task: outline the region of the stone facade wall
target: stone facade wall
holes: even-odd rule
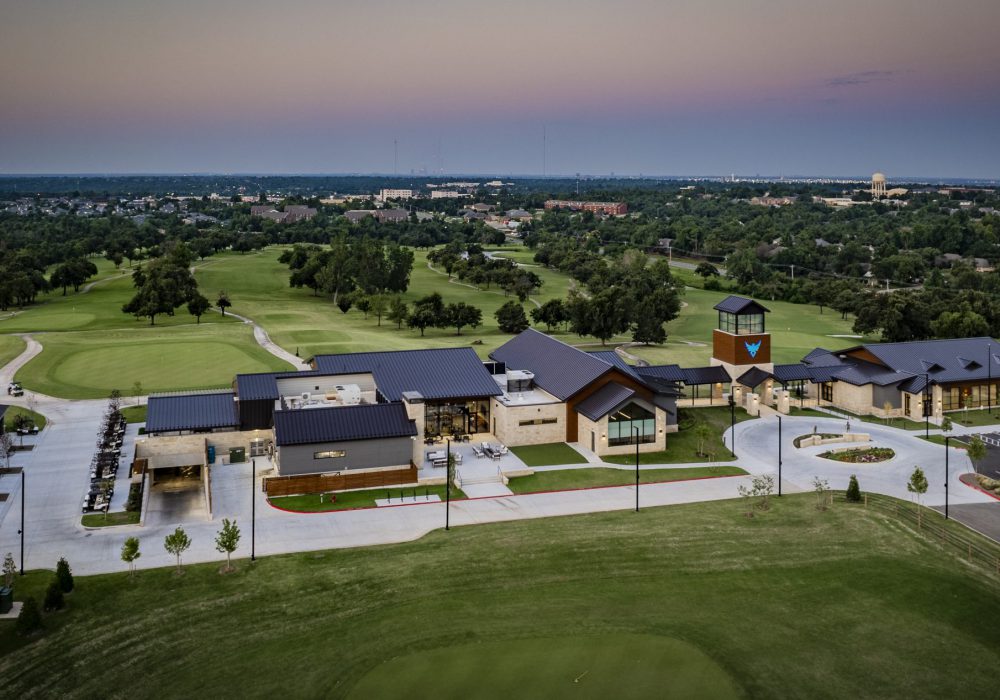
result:
[[[507,406],[494,399],[491,403],[491,412],[495,427],[494,434],[499,441],[508,446],[532,445],[565,442],[566,403]],[[519,425],[523,421],[544,420],[556,419],[554,423]]]
[[[635,450],[635,444],[631,444],[611,446],[607,444],[607,430],[608,420],[606,415],[599,421],[593,421],[583,415],[578,415],[578,443],[586,449],[590,449],[591,441],[591,430],[595,437],[594,443],[595,447],[594,452],[600,456],[610,455],[633,454]],[[667,426],[667,415],[661,408],[655,408],[656,438],[653,442],[640,444],[639,452],[655,452],[665,448],[667,432],[676,432],[676,426]],[[668,431],[668,427],[673,429]]]

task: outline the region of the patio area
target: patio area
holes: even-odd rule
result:
[[[500,473],[525,469],[526,465],[511,451],[502,449],[504,446],[490,433],[479,433],[471,436],[468,442],[454,440],[450,441],[450,449],[456,458],[456,470],[458,478],[462,483],[475,483],[483,481],[500,481]],[[422,463],[418,465],[420,478],[444,478],[446,474],[445,461],[448,446],[443,439],[440,443],[424,446]]]

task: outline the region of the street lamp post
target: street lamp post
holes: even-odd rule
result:
[[[929,418],[931,409],[932,393],[930,396],[928,390],[930,388],[929,379],[929,374],[925,372],[924,376],[925,380],[924,393],[924,404],[925,426],[925,438],[929,438]]]
[[[736,404],[730,391],[729,403],[731,415],[731,424],[730,443],[731,441],[730,450],[734,459],[737,457],[735,451],[735,408]]]
[[[945,519],[949,519],[949,513],[948,509],[949,503],[948,495],[949,469],[949,447],[950,437],[945,435],[945,446],[946,450],[945,455],[945,480],[944,484],[945,494],[945,506],[944,515]]]
[[[450,494],[452,467],[450,451],[450,439],[445,438],[446,442],[446,525],[445,530],[450,530]]]
[[[639,495],[640,473],[640,458],[639,447],[640,441],[639,428],[634,426],[632,429],[635,436],[636,448],[635,474],[636,496],[635,512],[639,513]]]
[[[781,475],[782,473],[782,420],[781,416],[778,416],[778,497],[782,495]]]
[[[24,576],[25,525],[25,471],[23,465],[21,468],[21,523],[18,532],[20,536],[20,576]]]
[[[256,488],[256,477],[255,460],[252,459],[251,499],[252,509],[251,532],[251,561],[255,561],[255,520]]]

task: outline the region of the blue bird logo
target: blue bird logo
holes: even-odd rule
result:
[[[744,344],[751,358],[755,358],[757,353],[762,345],[762,340],[757,340],[756,342],[752,343],[748,341],[744,341]]]

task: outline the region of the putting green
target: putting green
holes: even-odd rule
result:
[[[37,338],[44,346],[43,352],[18,371],[16,376],[25,388],[51,395],[69,398],[101,398],[116,388],[129,395],[135,382],[140,382],[144,393],[165,391],[228,387],[235,373],[275,371],[292,368],[288,364],[268,353],[254,343],[250,327],[242,324],[207,325],[144,330],[39,334]]]
[[[347,697],[354,698],[433,698],[438,699],[497,698],[505,700],[521,697],[546,698],[735,698],[740,696],[739,689],[723,668],[697,648],[679,640],[649,635],[618,634],[598,637],[567,637],[502,641],[430,650],[392,659],[377,666],[360,680]]]

